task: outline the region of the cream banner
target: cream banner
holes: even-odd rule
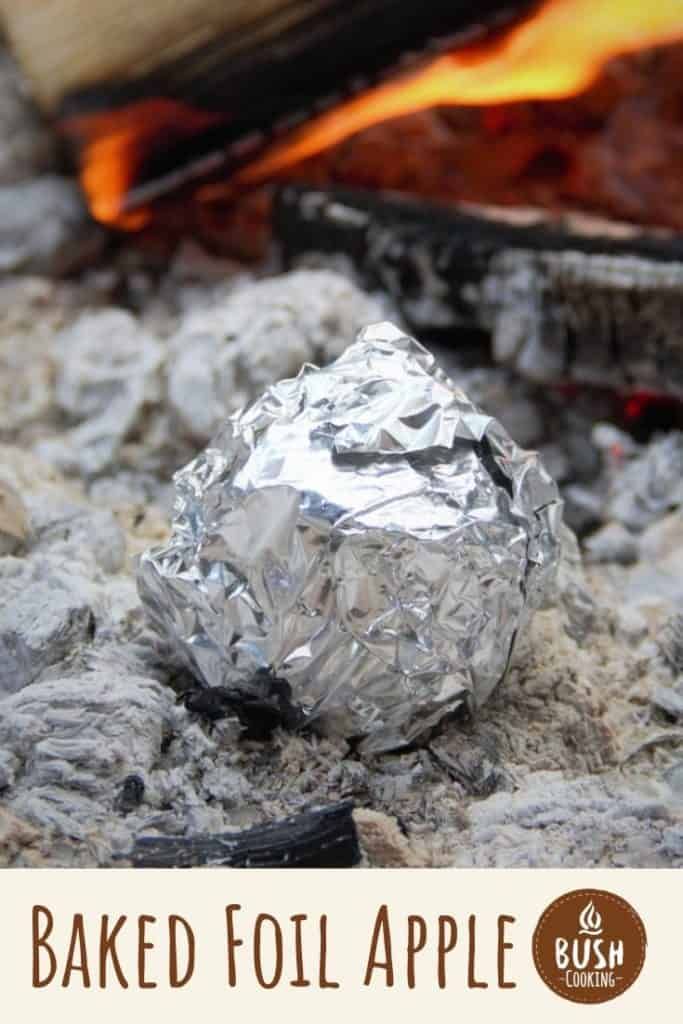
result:
[[[183,871],[1,871],[0,981],[8,1020],[20,1009],[23,1021],[126,1022],[156,1017],[167,1024],[247,1018],[332,1024],[337,1021],[384,1019],[394,1021],[475,1019],[481,1021],[513,1019],[565,1021],[598,1015],[600,1020],[642,1023],[645,1014],[667,1006],[673,1015],[679,1013],[681,874],[669,871],[243,871],[218,869]]]

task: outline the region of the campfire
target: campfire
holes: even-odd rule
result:
[[[58,119],[78,156],[81,182],[94,217],[113,227],[158,233],[192,230],[215,247],[261,254],[276,186],[275,232],[291,262],[319,249],[344,253],[362,276],[391,290],[411,326],[422,329],[452,324],[492,331],[494,353],[539,380],[577,379],[626,394],[618,418],[637,430],[645,422],[678,422],[679,412],[665,397],[683,395],[678,338],[665,335],[680,320],[679,278],[668,278],[661,265],[681,259],[677,243],[657,235],[658,230],[683,228],[683,198],[674,82],[683,81],[683,16],[678,0],[666,0],[651,11],[637,0],[548,0],[534,4],[492,4],[475,27],[458,10],[445,25],[439,5],[427,6],[425,29],[457,28],[455,42],[440,34],[434,57],[411,53],[406,33],[397,33],[394,62],[349,86],[345,77],[332,97],[322,96],[328,80],[313,81],[304,100],[295,90],[273,114],[251,109],[249,91],[258,85],[251,73],[239,82],[246,91],[245,114],[235,117],[233,85],[203,105],[170,95],[144,95],[120,106],[116,91],[106,87],[64,97]],[[510,310],[492,310],[483,293],[502,293],[510,272],[489,274],[490,260],[500,267],[505,251],[528,248],[549,317],[566,321],[560,338],[533,312],[542,345],[525,338],[524,351],[501,340],[496,325]],[[378,204],[385,202],[381,250],[368,238],[374,266],[359,265],[346,233],[329,216],[323,231],[319,203],[300,192],[300,217],[292,218],[286,183],[306,182],[356,214],[366,200],[348,195],[348,187],[375,191],[373,239],[378,234]],[[481,268],[476,299],[463,303],[462,252],[445,256],[448,272],[435,270],[442,247],[427,207],[408,213],[385,196],[388,191],[447,205],[451,244],[464,233],[466,258]],[[598,215],[605,223],[567,217],[553,242],[542,227],[516,230],[527,206],[557,214]],[[430,253],[430,282],[440,278],[451,299],[438,301],[438,324],[413,315],[417,298],[424,301],[425,252]],[[580,283],[560,252],[581,251]],[[491,253],[485,267],[473,255],[484,246]],[[400,237],[407,218],[411,224],[409,245]],[[634,133],[644,136],[635,154],[630,140]],[[602,356],[592,347],[597,322]],[[600,314],[578,312],[585,301]],[[618,353],[607,334],[622,337]],[[443,319],[449,301],[459,312]],[[664,330],[665,340],[641,343]],[[504,208],[491,216],[481,204]],[[368,58],[356,53],[355,70]]]
[[[380,84],[371,85],[374,66],[366,76],[361,47],[351,69],[360,73],[350,85],[343,76],[333,97],[323,95],[329,84],[313,62],[307,95],[297,88],[270,112],[253,103],[249,91],[259,90],[258,67],[238,80],[240,94],[230,79],[221,95],[222,71],[209,70],[192,88],[208,100],[153,93],[163,75],[118,89],[106,84],[66,93],[56,111],[63,132],[76,144],[81,181],[95,218],[125,229],[137,229],[151,220],[150,200],[191,182],[191,194],[202,203],[233,202],[241,190],[284,177],[312,180],[329,176],[341,184],[364,184],[426,194],[436,199],[523,204],[529,199],[541,205],[592,208],[627,219],[680,227],[683,217],[678,192],[667,208],[642,190],[656,191],[662,163],[671,162],[664,189],[681,169],[677,152],[661,152],[676,100],[671,92],[682,57],[676,44],[683,38],[683,14],[678,0],[665,0],[649,7],[635,0],[547,0],[541,3],[489,4],[473,27],[458,8],[445,23],[439,4],[426,4],[425,29],[458,28],[461,38],[452,44],[441,39],[434,59],[416,52],[406,33],[399,34],[400,60],[382,71]],[[618,139],[611,155],[607,146],[592,156],[583,151],[601,146],[600,135],[619,132],[618,112],[624,122],[633,116],[653,152],[640,152],[636,160],[620,152],[626,140]],[[602,171],[616,180],[599,181],[599,160],[611,157],[636,166]],[[414,115],[441,110],[442,122]],[[638,193],[638,200],[615,196],[619,189]],[[121,104],[121,95],[141,91],[142,96]],[[486,167],[502,158],[501,169]]]
[[[482,329],[492,335],[494,357],[538,380],[579,381],[625,394],[619,420],[636,429],[645,422],[677,422],[683,379],[676,325],[681,315],[679,275],[680,245],[664,231],[683,227],[677,84],[683,81],[683,14],[678,0],[666,0],[649,9],[637,0],[547,0],[541,3],[490,2],[474,20],[457,5],[430,4],[393,25],[381,55],[363,48],[358,29],[375,30],[392,5],[371,0],[359,16],[321,8],[279,36],[270,20],[279,18],[281,4],[268,5],[257,34],[277,55],[275,72],[252,54],[248,27],[236,26],[241,64],[230,66],[221,32],[171,63],[103,81],[42,82],[42,93],[77,156],[81,183],[94,218],[115,228],[158,235],[192,232],[215,248],[261,256],[272,223],[290,265],[316,251],[343,254],[365,282],[389,289],[412,328]],[[519,343],[509,338],[512,279],[519,271],[518,250],[524,253],[534,284],[534,309],[527,309]],[[348,47],[332,82],[324,67],[324,49],[336,31],[347,32]],[[279,81],[283,75],[288,89],[259,101],[257,91]],[[293,68],[300,59],[311,63],[305,89]],[[363,243],[349,225],[363,219]],[[410,209],[387,193],[412,196]],[[334,213],[340,203],[349,215],[344,225]],[[443,216],[425,201],[448,204]],[[294,193],[285,184],[305,183]],[[14,28],[22,39],[22,18]]]
[[[679,40],[683,35],[683,14],[676,0],[667,0],[650,11],[636,0],[605,0],[599,3],[588,0],[548,0],[517,24],[487,40],[447,53],[417,71],[387,83],[319,117],[276,146],[264,158],[247,166],[237,178],[250,183],[274,176],[376,124],[431,108],[445,106],[494,108],[525,101],[566,100],[592,87],[610,59]]]

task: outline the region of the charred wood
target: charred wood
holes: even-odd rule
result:
[[[212,722],[217,721],[230,715],[237,717],[244,730],[244,739],[266,740],[278,726],[291,731],[301,728],[307,719],[302,708],[293,702],[291,686],[286,679],[274,675],[266,670],[261,670],[253,676],[248,685],[238,689],[225,686],[208,687],[192,690],[184,695],[185,706],[192,712]]]
[[[625,226],[573,217],[554,218],[538,213],[521,215],[501,210],[446,208],[390,196],[344,190],[323,190],[286,185],[275,199],[274,227],[286,265],[323,256],[345,257],[366,286],[383,288],[392,295],[410,327],[416,330],[447,329],[453,339],[474,328],[490,333],[494,360],[539,381],[571,379],[622,390],[646,389],[683,398],[683,239],[660,232],[648,234]]]
[[[138,838],[128,859],[134,867],[179,868],[210,866],[277,868],[352,867],[360,861],[360,849],[352,813],[354,804],[350,801],[344,801],[240,832],[180,837],[146,836]]]
[[[35,84],[38,97],[52,112],[68,99],[72,109],[108,108],[146,97],[170,96],[206,109],[262,111],[296,97],[319,99],[357,76],[376,76],[420,56],[451,45],[454,37],[466,31],[468,39],[505,25],[538,5],[538,0],[483,0],[474,7],[468,0],[425,0],[421,4],[395,0],[256,0],[249,4],[210,0],[149,0],[142,6],[135,0],[42,0],[38,10],[0,0],[7,34]]]

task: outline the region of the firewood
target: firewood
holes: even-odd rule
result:
[[[345,256],[365,285],[389,291],[411,328],[420,331],[446,328],[455,342],[460,332],[481,329],[491,334],[494,359],[540,381],[570,379],[621,390],[646,389],[683,398],[683,238],[577,217],[553,218],[543,213],[435,206],[383,194],[337,189],[324,190],[292,185],[281,188],[275,202],[274,225],[286,266],[318,254]]]
[[[48,0],[37,5],[4,0],[0,5],[8,34],[21,61],[34,83],[38,98],[48,108],[53,110],[68,93],[106,81],[130,81],[147,74],[152,70],[177,61],[224,32],[247,35],[261,24],[287,16],[287,9],[296,6],[281,0],[257,0],[226,3],[222,0],[149,0],[142,4],[134,0]]]
[[[41,0],[40,4],[0,0],[0,12],[9,38],[34,83],[38,97],[46,108],[55,111],[66,97],[98,89],[105,106],[109,87],[114,100],[117,87],[130,98],[172,96],[225,111],[236,98],[269,106],[268,89],[279,80],[294,99],[313,90],[316,98],[341,87],[348,74],[375,74],[409,55],[422,52],[438,39],[448,43],[452,33],[482,31],[530,8],[533,0],[482,0],[474,13],[468,0],[428,0],[420,4],[396,0],[246,0],[118,0]],[[257,95],[236,94],[232,84],[241,82],[246,72]]]
[[[129,859],[134,867],[179,867],[212,866],[288,868],[307,867],[352,867],[361,860],[356,830],[352,815],[353,805],[351,801],[341,802],[240,832],[180,837],[146,836],[138,838]]]
[[[464,40],[478,38],[527,13],[538,0],[482,0],[474,9],[469,0],[424,0],[421,4],[395,0],[243,0],[117,0],[41,0],[40,4],[0,0],[7,35],[31,80],[37,98],[47,112],[57,118],[87,162],[89,146],[105,137],[108,146],[104,171],[124,180],[123,191],[133,189],[137,204],[222,167],[228,173],[255,156],[302,121],[377,83],[388,75],[405,70]],[[110,148],[126,137],[125,155]],[[125,156],[126,167],[113,166]]]

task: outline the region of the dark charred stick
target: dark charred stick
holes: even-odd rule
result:
[[[561,252],[570,249],[589,255],[634,256],[662,263],[683,262],[683,237],[664,230],[647,231],[640,227],[570,212],[554,214],[544,210],[478,206],[472,204],[444,205],[395,193],[330,186],[323,188],[302,184],[286,184],[276,193],[274,214],[276,230],[285,252],[295,256],[304,251],[343,251],[360,259],[373,257],[368,251],[378,229],[393,230],[396,239],[407,245],[422,242],[436,252],[437,245],[443,247],[444,270],[458,264],[458,254],[476,258],[475,273],[485,270],[491,257],[503,249]]]
[[[292,690],[287,680],[276,676],[263,669],[254,675],[247,686],[239,690],[225,686],[197,689],[186,693],[183,698],[186,708],[210,721],[216,721],[231,715],[236,716],[243,727],[245,739],[264,740],[270,737],[275,728],[280,726],[292,732],[305,724],[306,716],[302,709],[292,701]]]
[[[572,379],[619,390],[649,390],[683,398],[683,238],[659,233],[648,234],[616,225],[570,217],[557,220],[540,213],[524,225],[514,213],[442,207],[381,194],[337,189],[323,190],[302,186],[286,186],[277,194],[274,217],[275,232],[287,266],[319,254],[347,257],[365,286],[388,290],[411,328],[418,330],[446,329],[456,342],[459,333],[481,328],[491,334],[494,359],[540,381]]]
[[[355,824],[352,817],[353,805],[352,801],[344,801],[323,808],[310,810],[299,815],[239,832],[184,837],[146,836],[138,838],[128,859],[134,867],[175,868],[210,866],[277,868],[354,867],[361,858]]]

